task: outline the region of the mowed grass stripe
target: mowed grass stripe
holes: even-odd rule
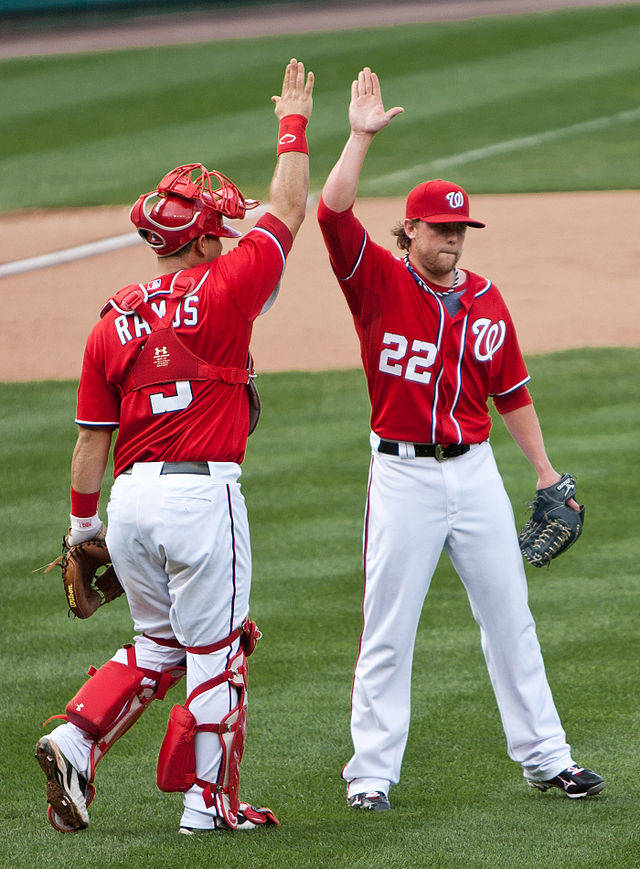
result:
[[[56,866],[78,863],[91,867],[140,865],[141,854],[156,867],[251,864],[262,867],[315,866],[541,866],[552,856],[555,866],[635,866],[639,783],[629,776],[637,755],[635,686],[640,652],[636,620],[639,506],[635,491],[640,462],[634,434],[640,423],[637,349],[586,349],[528,359],[534,396],[554,465],[575,473],[587,513],[583,538],[547,571],[528,569],[530,598],[556,702],[578,761],[598,768],[610,782],[600,799],[575,803],[558,793],[536,794],[524,786],[518,768],[509,761],[475,626],[462,586],[445,558],[439,565],[424,610],[416,643],[411,731],[400,785],[393,792],[395,810],[385,817],[363,817],[347,810],[339,770],[350,754],[348,719],[350,685],[361,620],[361,532],[368,463],[368,404],[361,371],[261,375],[264,416],[249,446],[242,479],[252,525],[254,565],[252,612],[265,634],[251,662],[249,732],[242,774],[242,797],[272,806],[283,822],[281,829],[193,842],[177,835],[181,799],[155,789],[155,761],[171,705],[184,699],[181,686],[163,703],[153,704],[140,722],[114,747],[98,772],[91,828],[77,837],[57,836],[46,823],[43,778],[31,754],[45,717],[63,710],[90,664],[99,665],[131,636],[130,616],[122,598],[85,623],[65,618],[60,579],[30,572],[54,556],[68,509],[68,467],[74,440],[75,383],[0,384],[0,457],[3,623],[0,646],[10,664],[2,669],[3,777],[20,785],[1,792],[0,864]],[[497,419],[491,437],[518,523],[524,522],[535,476]]]
[[[640,104],[637,47],[640,37],[640,7],[627,6],[451,23],[281,37],[267,39],[84,55],[7,61],[0,65],[7,84],[0,109],[5,135],[0,146],[0,164],[6,180],[0,195],[0,208],[129,202],[145,186],[150,188],[168,166],[197,159],[219,166],[254,195],[264,197],[273,162],[274,121],[267,97],[279,88],[283,60],[295,53],[317,74],[315,113],[308,133],[312,148],[312,187],[319,189],[344,140],[350,81],[362,64],[370,64],[382,75],[386,104],[403,104],[407,112],[376,140],[374,166],[376,178],[398,167],[423,164],[425,152],[438,158],[636,108]],[[469,170],[472,190],[513,189],[509,162],[506,171],[487,179],[481,170]],[[617,186],[618,178],[605,150],[604,159],[590,169],[586,187]],[[639,171],[632,143],[611,142],[618,166],[623,161],[631,184]],[[558,184],[550,165],[541,175],[530,173],[528,184]],[[579,138],[566,142],[575,163],[581,165],[585,143]],[[384,193],[404,193],[404,180],[385,183]],[[621,83],[607,90],[599,84],[604,80]]]
[[[640,107],[632,110],[597,118],[519,138],[511,139],[438,159],[382,176],[379,183],[384,184],[397,181],[405,181],[409,178],[451,168],[517,151],[528,150],[548,143],[595,132],[599,132],[628,124],[640,119]]]

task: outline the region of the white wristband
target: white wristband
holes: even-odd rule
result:
[[[74,545],[83,542],[96,536],[103,526],[97,512],[93,517],[76,517],[70,514],[70,532],[68,536],[68,545]]]

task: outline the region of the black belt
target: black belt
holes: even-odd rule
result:
[[[205,462],[164,462],[160,471],[160,475],[177,474],[185,474],[210,475],[209,465]],[[126,474],[132,474],[132,466],[130,466],[121,473]]]
[[[414,443],[408,445],[413,447],[415,451],[415,457],[432,457],[439,461],[461,456],[470,450],[470,445],[466,444],[453,444],[449,445],[435,444],[424,444]],[[400,456],[400,443],[396,441],[384,440],[381,439],[377,448],[378,452],[396,456]]]

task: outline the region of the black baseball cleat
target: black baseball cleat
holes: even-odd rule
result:
[[[53,740],[48,737],[42,737],[38,742],[36,748],[36,758],[47,778],[46,793],[49,805],[47,814],[50,824],[60,832],[76,832],[89,826],[87,805],[93,795],[93,787],[87,780],[64,756]]]
[[[370,811],[382,812],[390,810],[391,806],[386,794],[382,791],[372,791],[355,794],[347,799],[350,807],[357,809],[362,809]]]
[[[604,789],[605,785],[604,779],[591,770],[573,765],[566,769],[549,781],[537,782],[528,780],[529,786],[545,792],[552,787],[562,789],[566,796],[572,799],[577,799],[598,794]]]

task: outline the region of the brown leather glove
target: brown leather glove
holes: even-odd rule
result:
[[[66,598],[70,612],[82,620],[90,617],[101,606],[112,601],[124,592],[111,563],[106,543],[103,535],[72,546],[67,546],[67,538],[63,538],[63,552],[56,560],[47,566],[45,573],[55,566],[60,566]],[[107,567],[104,571],[98,574],[101,567]]]

